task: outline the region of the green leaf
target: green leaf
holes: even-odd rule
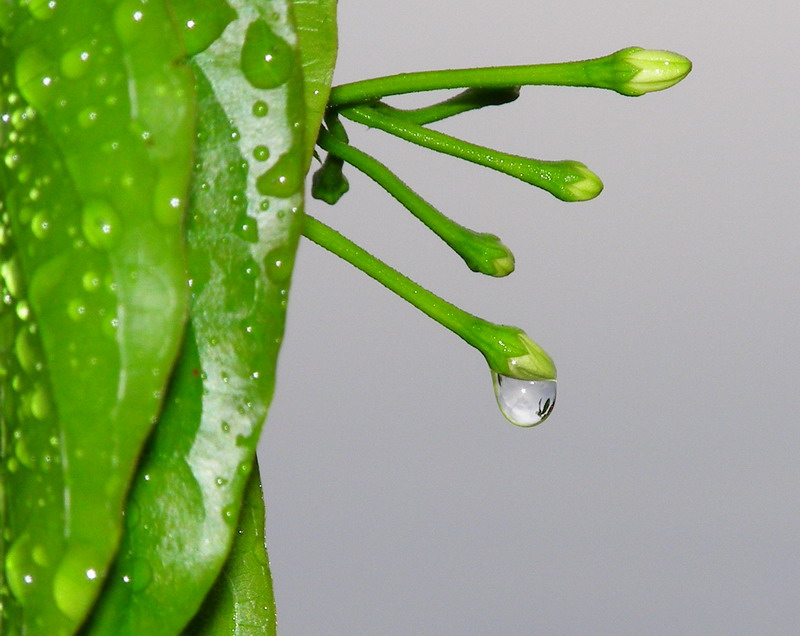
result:
[[[300,50],[305,81],[306,130],[306,171],[310,164],[317,135],[327,103],[330,92],[337,52],[338,41],[336,16],[337,0],[292,0],[297,23],[300,42]]]
[[[198,614],[184,632],[188,636],[249,636],[253,635],[276,636],[276,621],[275,604],[268,557],[265,546],[263,495],[256,462],[247,485],[238,525],[232,548],[227,561]]]
[[[220,38],[193,59],[198,98],[197,157],[192,183],[188,232],[190,290],[190,324],[163,413],[149,445],[130,496],[126,532],[113,573],[87,629],[87,634],[177,634],[197,612],[228,556],[261,428],[273,392],[276,361],[283,331],[288,290],[301,219],[303,187],[302,140],[295,123],[303,120],[302,75],[296,52],[296,37],[285,2],[231,2],[238,15]],[[243,59],[263,47],[288,55],[279,74],[250,65],[244,70]],[[290,69],[283,82],[266,89],[252,85],[253,76],[260,85],[284,73]],[[242,52],[247,41],[250,53]]]
[[[180,343],[186,313],[185,256],[182,221],[191,166],[193,104],[191,74],[164,0],[151,0],[137,21],[128,0],[112,5],[106,2],[5,2],[0,21],[4,30],[0,51],[0,186],[3,202],[0,258],[5,302],[0,313],[3,346],[0,355],[0,429],[2,454],[4,585],[0,586],[2,633],[71,634],[84,619],[103,584],[121,535],[123,503],[141,448],[160,409],[164,388]]]

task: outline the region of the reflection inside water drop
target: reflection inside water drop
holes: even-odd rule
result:
[[[493,383],[498,405],[504,416],[515,425],[526,427],[537,425],[546,419],[551,413],[554,407],[556,398],[556,381],[537,381],[521,380],[498,374],[493,372]]]

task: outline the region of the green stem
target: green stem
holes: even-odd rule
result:
[[[503,375],[528,380],[551,380],[556,378],[556,369],[551,358],[519,328],[491,323],[466,312],[439,297],[398,272],[331,228],[309,215],[305,215],[303,233],[308,239],[350,263],[448,329],[481,352],[492,370]]]
[[[428,71],[399,74],[350,83],[334,87],[331,92],[328,105],[337,108],[347,105],[367,103],[392,95],[434,90],[470,88],[496,89],[527,85],[554,85],[605,88],[615,90],[635,75],[638,69],[617,64],[618,52],[599,58],[573,62]]]
[[[471,270],[493,276],[505,276],[513,271],[513,254],[494,235],[475,232],[451,220],[423,199],[382,163],[369,155],[343,142],[322,128],[318,138],[318,145],[329,153],[349,163],[375,181],[463,258]]]
[[[397,109],[381,102],[372,104],[373,108],[382,113],[407,122],[419,125],[423,125],[449,118],[470,111],[486,107],[507,104],[519,98],[519,86],[494,89],[470,88],[447,100],[425,107],[414,109]]]
[[[375,257],[330,227],[306,213],[304,220],[303,234],[310,240],[353,265],[378,282],[463,339],[472,346],[479,347],[480,341],[474,336],[479,330],[492,324],[462,310],[424,288]]]
[[[602,189],[602,181],[582,163],[570,160],[560,161],[543,161],[502,152],[472,143],[392,117],[369,106],[357,106],[339,111],[344,117],[367,126],[377,128],[412,143],[493,169],[545,190],[564,201],[579,201],[591,199],[598,195]]]
[[[335,138],[344,143],[349,143],[349,138],[345,129],[336,111],[330,110],[326,112],[325,119],[325,124],[330,132]]]

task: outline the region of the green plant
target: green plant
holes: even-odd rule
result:
[[[583,164],[516,157],[443,135],[425,126],[448,116],[517,99],[520,85],[550,83],[609,88],[630,96],[669,87],[689,72],[689,62],[677,55],[629,48],[604,58],[568,64],[417,73],[365,81],[330,90],[336,51],[335,0],[16,0],[0,4],[0,123],[2,214],[0,257],[3,302],[0,308],[0,446],[2,452],[0,630],[6,634],[275,633],[275,613],[263,536],[263,507],[254,450],[271,397],[296,244],[301,233],[365,271],[478,348],[495,374],[499,400],[506,416],[521,425],[536,425],[551,413],[555,398],[555,365],[522,330],[481,320],[432,295],[302,210],[303,187],[316,143],[328,153],[313,181],[313,195],[333,204],[346,192],[345,162],[368,174],[435,232],[477,272],[501,277],[513,271],[514,257],[495,235],[476,233],[449,220],[373,158],[350,145],[340,117],[379,128],[420,145],[498,169],[572,202],[597,196],[603,184]],[[390,95],[444,88],[465,89],[455,98],[410,112],[393,108],[380,100]],[[533,404],[513,404],[508,389],[537,392]]]

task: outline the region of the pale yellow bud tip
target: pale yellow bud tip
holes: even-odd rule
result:
[[[631,96],[639,96],[646,93],[664,90],[671,87],[683,79],[691,71],[692,65],[690,60],[676,53],[667,51],[632,48],[621,52],[621,60],[638,70],[633,77],[620,87],[619,92]]]

